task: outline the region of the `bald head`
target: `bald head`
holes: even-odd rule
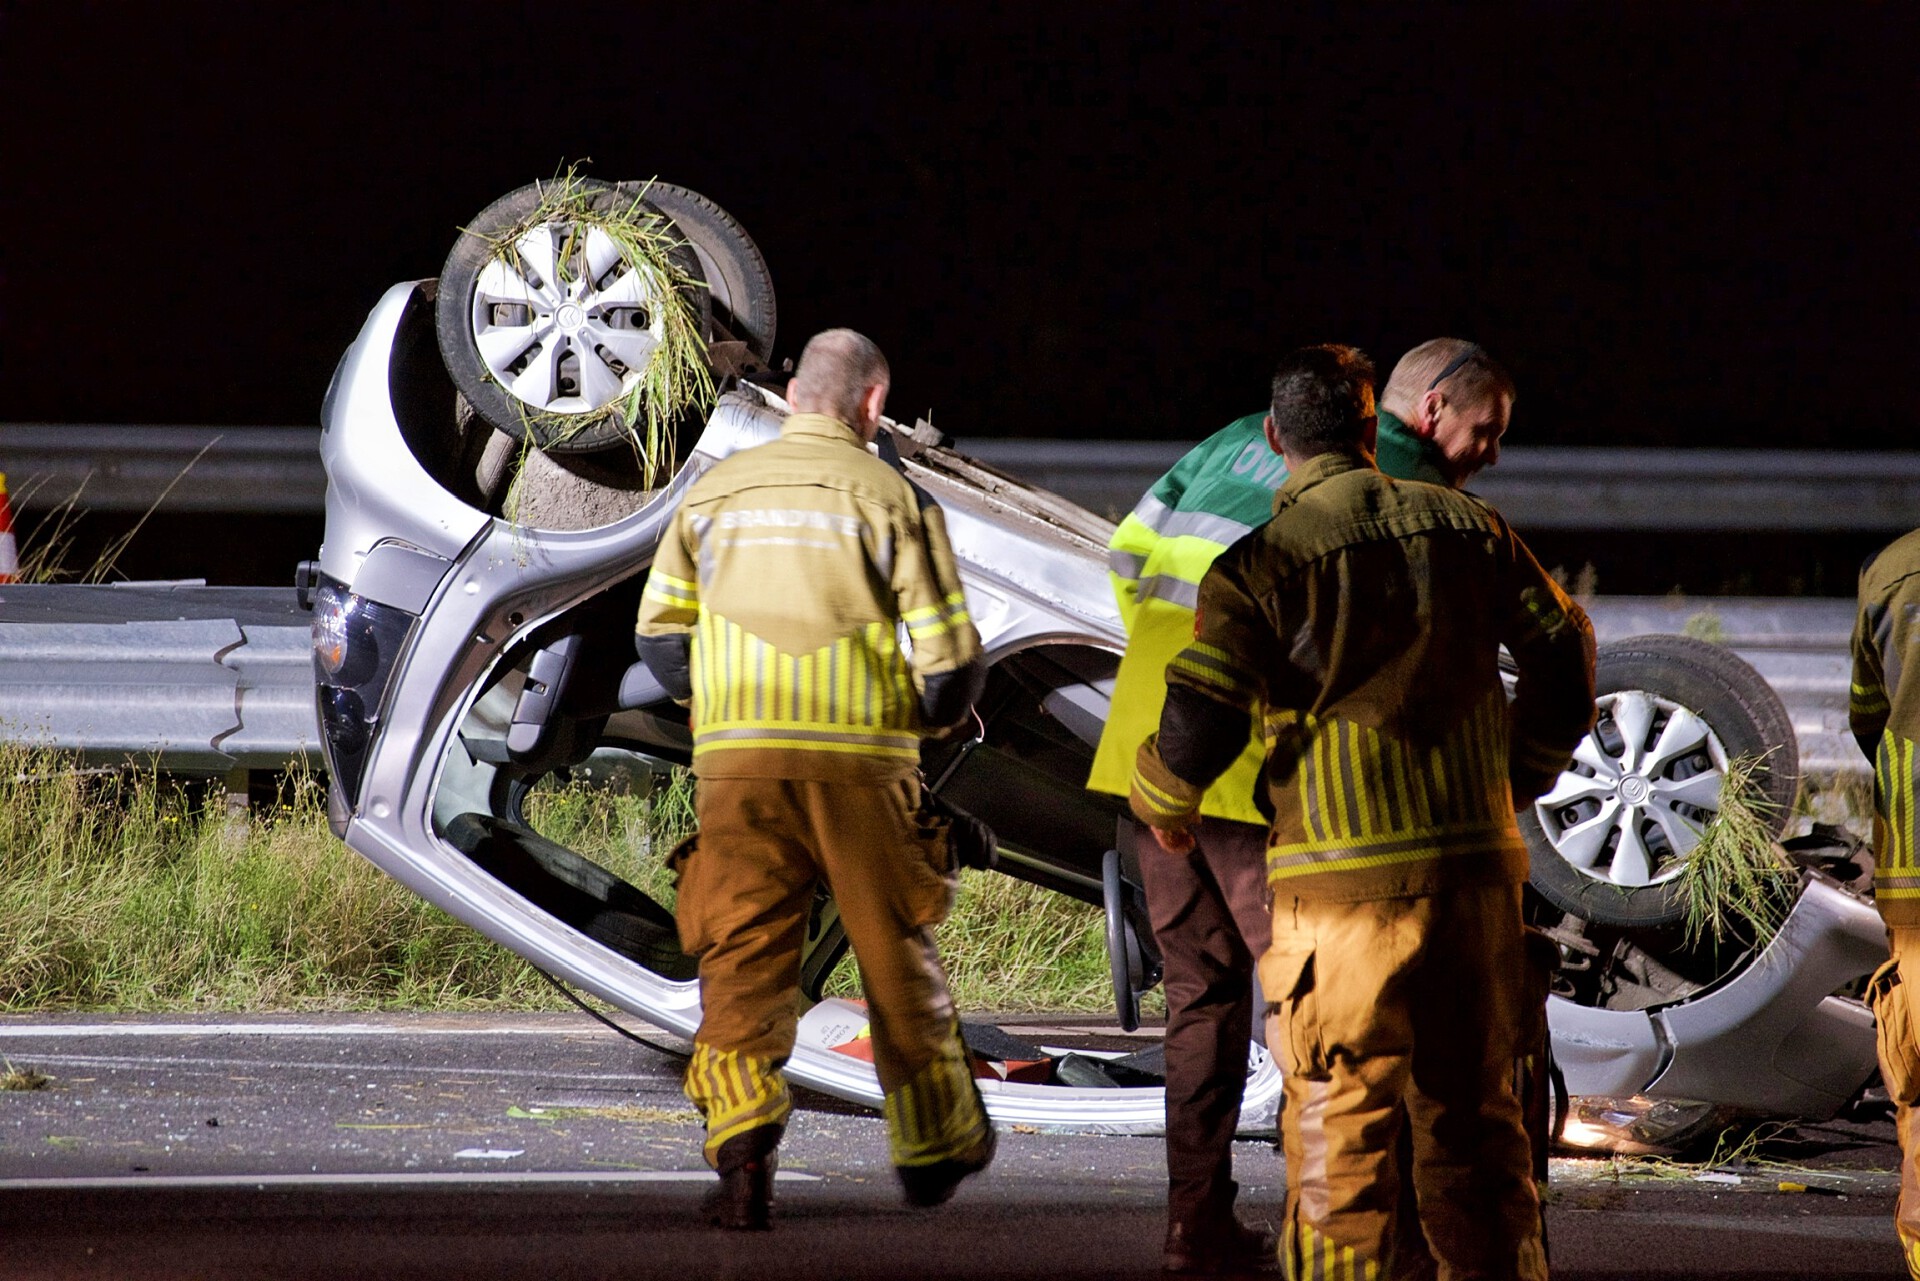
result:
[[[1475,343],[1455,338],[1435,338],[1412,349],[1397,363],[1380,398],[1381,409],[1399,419],[1438,452],[1441,469],[1454,487],[1463,486],[1479,471],[1498,462],[1501,441],[1509,421],[1516,392],[1508,372]]]
[[[845,422],[864,437],[871,438],[890,386],[890,369],[884,355],[870,339],[851,329],[839,328],[820,332],[807,343],[788,389],[788,400],[796,412],[824,414]]]
[[[1425,342],[1408,351],[1394,367],[1380,396],[1380,406],[1406,422],[1415,421],[1420,399],[1430,390],[1440,390],[1450,399],[1465,403],[1483,402],[1499,394],[1512,401],[1516,389],[1510,375],[1477,344],[1462,339],[1441,337]]]

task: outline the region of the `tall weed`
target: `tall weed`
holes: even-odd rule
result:
[[[222,794],[207,795],[143,770],[81,770],[60,753],[0,744],[0,1010],[245,1011],[392,1008],[461,1009],[558,1009],[566,1006],[524,961],[429,905],[341,844],[326,827],[324,787],[311,775],[291,778],[282,804],[240,816],[228,815]],[[997,874],[967,873],[954,915],[938,932],[958,1006],[974,1010],[1096,1011],[1110,1004],[1100,911]],[[623,792],[573,785],[541,789],[528,799],[527,815],[543,833],[606,867],[670,907],[674,896],[664,857],[693,826],[691,778],[678,774],[652,789]],[[849,959],[830,982],[833,994],[857,995],[858,970]]]
[[[326,828],[323,790],[312,777],[293,779],[288,803],[254,817],[229,817],[223,802],[147,772],[81,772],[54,752],[0,745],[0,1009],[251,1010],[353,1009],[386,1006],[551,1008],[555,999],[526,964],[430,906],[344,847]]]

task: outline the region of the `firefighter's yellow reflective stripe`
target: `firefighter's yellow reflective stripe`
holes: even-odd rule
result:
[[[1366,727],[1338,721],[1319,722],[1307,717],[1300,722],[1311,738],[1296,768],[1303,839],[1278,845],[1269,851],[1269,879],[1393,864],[1437,857],[1508,835],[1507,732],[1503,700],[1491,699],[1471,712],[1443,743],[1419,753]],[[1278,738],[1278,717],[1268,717],[1268,735]]]
[[[1352,1246],[1339,1243],[1317,1231],[1309,1224],[1296,1218],[1288,1224],[1280,1245],[1284,1274],[1288,1281],[1379,1281],[1379,1263],[1366,1257]]]
[[[888,756],[917,753],[917,696],[893,627],[877,621],[808,654],[787,654],[720,615],[700,609],[690,660],[695,699],[693,723],[696,752],[726,747],[782,745],[827,751],[874,750]]]
[[[962,592],[949,595],[941,604],[920,607],[902,612],[902,617],[912,638],[918,643],[943,634],[972,621]]]
[[[855,753],[918,760],[918,736],[910,732],[893,734],[837,730],[829,726],[752,722],[729,725],[703,726],[695,737],[694,756],[725,750],[778,748],[826,752]]]
[[[1418,755],[1404,743],[1383,737],[1374,728],[1301,716],[1297,725],[1309,737],[1294,768],[1304,840],[1286,847],[1300,851],[1346,851],[1377,843],[1384,856],[1376,862],[1401,862],[1408,840],[1457,829],[1457,824],[1504,827],[1512,803],[1507,760],[1508,738],[1504,700],[1497,693],[1472,711],[1442,743]],[[1262,728],[1271,744],[1294,727],[1289,713],[1265,716]],[[1270,865],[1272,876],[1295,864],[1290,860]],[[1321,866],[1284,872],[1289,875],[1330,868]]]
[[[1213,689],[1245,697],[1256,694],[1258,690],[1254,680],[1239,667],[1225,650],[1196,640],[1177,654],[1169,663],[1169,670],[1178,670],[1192,676]]]
[[[1179,797],[1158,787],[1137,769],[1131,784],[1147,810],[1171,818],[1183,818],[1194,813],[1199,797],[1197,792],[1190,798]]]
[[[696,583],[670,576],[655,569],[647,577],[644,592],[645,596],[668,606],[697,604],[699,596],[698,587]]]
[[[760,1126],[783,1124],[791,1110],[791,1099],[785,1080],[772,1057],[719,1050],[697,1041],[682,1084],[686,1095],[706,1120],[707,1135],[704,1150],[708,1164],[715,1164],[719,1148],[730,1139]]]
[[[1374,758],[1365,751],[1364,727],[1346,724],[1340,727],[1346,748],[1346,780],[1357,825],[1362,837],[1370,837],[1376,829],[1386,826],[1377,812],[1377,787],[1371,793],[1356,786],[1358,780],[1378,778],[1378,769],[1368,769]]]
[[[921,1166],[966,1155],[984,1141],[989,1124],[971,1075],[970,1066],[957,1034],[949,1033],[936,1056],[898,1088],[886,1093],[883,1104],[892,1161],[897,1166]]]
[[[1457,824],[1394,834],[1391,839],[1356,836],[1272,846],[1267,852],[1268,880],[1272,882],[1313,874],[1356,870],[1445,858],[1452,855],[1480,853],[1512,836],[1510,826],[1502,821]]]
[[[1531,622],[1522,639],[1531,639],[1539,635],[1556,636],[1568,625],[1568,618],[1561,604],[1561,598],[1557,592],[1551,594],[1538,587],[1528,587],[1521,592],[1522,603]]]
[[[1914,798],[1914,742],[1892,732],[1884,732],[1877,747],[1875,767],[1877,800],[1875,895],[1888,898],[1910,898],[1920,896],[1920,889],[1913,886],[1912,879],[1920,874],[1915,855]]]
[[[1871,715],[1887,711],[1891,708],[1884,687],[1878,684],[1864,685],[1858,682],[1852,682],[1850,692],[1850,711],[1866,715]]]

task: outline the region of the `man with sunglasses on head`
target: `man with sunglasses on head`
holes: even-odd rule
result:
[[[1167,998],[1166,1069],[1169,1220],[1163,1260],[1167,1272],[1217,1274],[1273,1260],[1272,1239],[1236,1220],[1231,1145],[1239,1120],[1249,1033],[1256,1025],[1254,965],[1267,948],[1270,930],[1265,857],[1267,822],[1255,799],[1265,744],[1255,733],[1223,775],[1204,793],[1191,854],[1175,857],[1158,848],[1134,820],[1122,819],[1121,848],[1137,859],[1156,940],[1162,954]],[[1274,495],[1288,478],[1287,462],[1268,444],[1265,410],[1236,420],[1185,455],[1120,523],[1110,544],[1109,563],[1128,642],[1088,787],[1126,797],[1139,745],[1157,728],[1167,691],[1166,664],[1193,640],[1198,585],[1216,556],[1272,516]],[[1379,399],[1377,466],[1388,476],[1459,487],[1495,460],[1515,401],[1513,380],[1475,342],[1439,337],[1414,347],[1397,363]]]

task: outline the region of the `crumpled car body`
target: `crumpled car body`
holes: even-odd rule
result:
[[[317,693],[330,773],[332,822],[347,844],[427,899],[562,980],[662,1028],[689,1037],[701,1019],[698,988],[663,908],[576,865],[518,819],[517,802],[540,773],[611,746],[668,762],[686,759],[686,718],[631,668],[631,611],[654,550],[684,490],[718,459],[777,435],[782,407],[775,396],[746,384],[722,396],[671,479],[613,522],[582,529],[541,529],[487,512],[452,461],[451,393],[432,343],[429,288],[402,283],[380,300],[339,367],[323,408],[328,521],[314,594]],[[1120,801],[1082,788],[1124,640],[1105,570],[1107,521],[903,431],[895,435],[907,474],[942,503],[991,672],[975,736],[931,747],[924,766],[931,784],[993,825],[1001,841],[999,871],[1105,906],[1122,985],[1150,986],[1153,962],[1137,882],[1115,850]],[[1833,994],[1871,968],[1885,946],[1871,905],[1816,877],[1770,947],[1737,972],[1662,1009],[1594,1010],[1554,997],[1550,1017],[1557,1052],[1574,1093],[1679,1097],[1756,1111],[1825,1116],[1847,1104],[1874,1070],[1871,1025],[1861,1004]],[[1002,1123],[1148,1134],[1163,1127],[1163,1092],[1156,1086],[1034,1084],[982,1081],[989,1112]],[[802,1040],[786,1070],[795,1082],[846,1099],[875,1105],[881,1095],[870,1064]],[[1271,1125],[1281,1077],[1263,1048],[1250,1042],[1244,1126]],[[815,999],[844,945],[825,901],[811,933],[803,985]]]

